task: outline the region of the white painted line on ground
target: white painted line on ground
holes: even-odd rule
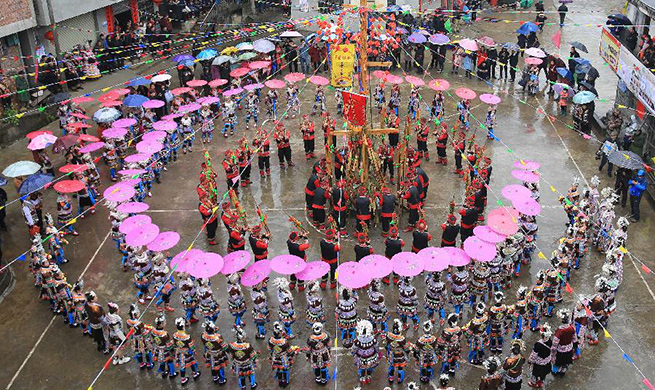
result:
[[[84,275],[89,268],[92,263],[105,243],[109,237],[111,233],[111,229],[107,234],[94,253],[92,257],[84,269],[81,273],[78,278],[78,280],[81,280]]]
[[[629,257],[639,276],[645,285],[650,295],[653,299],[655,302],[655,294],[643,276],[641,271],[632,257],[628,252],[628,257]]]

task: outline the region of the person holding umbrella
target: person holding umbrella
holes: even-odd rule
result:
[[[566,24],[564,23],[565,21],[566,15],[568,11],[568,7],[567,7],[565,2],[562,2],[562,3],[558,8],[557,10],[559,14],[560,22],[560,27],[562,27]]]
[[[640,209],[639,209],[641,198],[647,187],[647,181],[645,176],[645,172],[643,169],[639,169],[635,178],[630,181],[630,185],[629,190],[632,216],[631,221],[634,222],[638,222],[640,219]]]

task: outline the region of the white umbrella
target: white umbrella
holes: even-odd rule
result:
[[[253,50],[254,48],[252,42],[243,42],[236,45],[237,50],[242,51]]]
[[[19,161],[12,164],[5,169],[2,173],[5,176],[13,178],[21,176],[26,176],[31,175],[37,172],[41,169],[40,165],[34,162],[30,161]]]
[[[230,56],[224,55],[223,55],[216,57],[211,64],[217,66],[230,61],[232,57]]]
[[[303,35],[296,31],[286,31],[279,36],[282,38],[299,38],[303,37]]]
[[[173,77],[169,74],[160,74],[156,75],[151,78],[151,82],[162,82],[170,80]]]

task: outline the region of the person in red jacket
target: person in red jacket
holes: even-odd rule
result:
[[[335,240],[335,231],[332,229],[327,229],[325,238],[321,240],[320,244],[321,254],[321,260],[329,264],[330,268],[329,274],[324,275],[320,284],[321,289],[325,290],[327,285],[328,275],[330,280],[330,288],[332,289],[336,288],[336,278],[335,274],[340,250],[340,245]]]
[[[292,231],[289,236],[287,243],[289,254],[297,256],[301,258],[306,261],[307,257],[306,253],[310,246],[308,239],[306,235],[302,235],[296,231]],[[304,282],[296,278],[296,277],[293,273],[291,276],[291,282],[289,286],[290,290],[294,290],[296,283],[298,283],[298,289],[301,293],[305,288]]]
[[[307,115],[303,114],[303,120],[301,126],[302,135],[304,146],[305,155],[307,160],[311,158],[315,158],[315,126],[314,122],[310,121]]]
[[[435,136],[437,136],[436,146],[437,148],[437,158],[436,163],[438,164],[447,165],[448,161],[447,156],[448,133],[447,126],[445,123],[442,123],[441,130],[440,132],[435,131]]]
[[[416,132],[417,147],[419,156],[420,159],[425,158],[426,161],[430,161],[429,152],[427,145],[428,138],[430,129],[429,124],[426,117],[422,117],[419,124],[417,125],[415,130]]]
[[[427,230],[427,224],[422,218],[417,224],[417,229],[413,233],[412,252],[417,253],[421,250],[429,246],[429,242],[432,238],[430,233]]]
[[[206,234],[209,245],[216,245],[216,232],[218,224],[217,217],[216,213],[213,212],[214,205],[207,196],[200,199],[198,208],[203,220],[206,230]]]

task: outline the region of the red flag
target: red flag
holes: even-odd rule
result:
[[[556,47],[559,49],[561,48],[561,31],[559,31],[552,36],[552,40]]]
[[[652,272],[650,268],[645,265],[642,265],[642,269],[645,273],[650,274]]]
[[[573,291],[572,287],[570,286],[568,282],[567,282],[565,286],[565,291],[568,293],[572,293]]]
[[[344,116],[346,120],[350,123],[355,126],[363,126],[366,121],[366,96],[343,91],[342,93],[343,99],[343,106]]]

